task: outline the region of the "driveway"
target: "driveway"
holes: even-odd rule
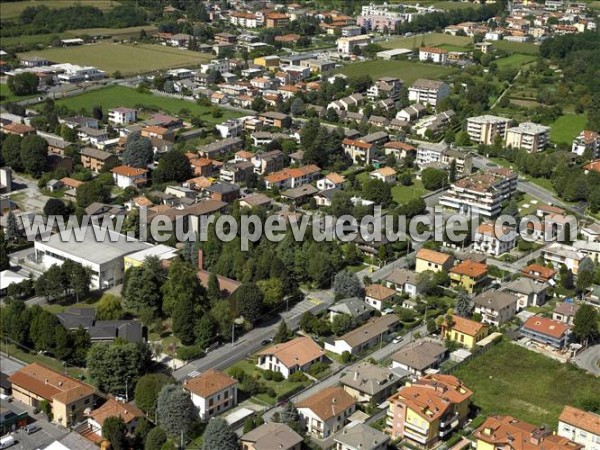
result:
[[[600,376],[600,344],[596,344],[598,345],[591,346],[581,352],[572,359],[572,362],[581,368],[597,376]]]

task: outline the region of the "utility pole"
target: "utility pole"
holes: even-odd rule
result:
[[[235,323],[232,323],[232,343],[231,341],[232,347],[234,346],[235,334]]]

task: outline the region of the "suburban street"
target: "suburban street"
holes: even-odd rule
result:
[[[572,362],[581,368],[597,376],[600,376],[600,343],[595,345],[591,346],[581,352],[573,358]]]

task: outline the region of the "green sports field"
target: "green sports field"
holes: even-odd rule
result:
[[[536,57],[533,55],[520,54],[516,53],[506,57],[495,60],[494,61],[500,68],[505,67],[510,67],[519,68],[524,65],[535,61]]]
[[[559,143],[563,142],[570,143],[584,128],[587,120],[585,115],[569,114],[559,117],[551,126],[550,138],[552,142]]]
[[[386,76],[393,76],[398,77],[410,85],[417,79],[422,78],[427,78],[436,79],[441,78],[455,70],[446,66],[407,61],[399,61],[393,60],[389,61],[375,60],[349,64],[339,71],[348,76],[355,76],[368,74],[374,79]]]
[[[194,103],[175,98],[163,97],[145,93],[141,93],[134,89],[121,86],[112,86],[106,88],[88,92],[80,95],[68,98],[57,100],[57,103],[76,111],[84,109],[90,112],[95,105],[101,105],[106,115],[108,109],[122,106],[132,108],[137,107],[142,105],[146,107],[164,111],[173,114],[177,114],[183,109],[187,109],[193,115],[201,116],[202,119],[210,123],[220,123],[228,119],[240,117],[244,114],[233,111],[222,109],[223,116],[215,119],[212,115],[213,107],[211,106],[207,107],[198,105]]]
[[[180,67],[198,66],[207,61],[212,57],[206,54],[154,44],[121,44],[104,42],[102,43],[62,48],[54,48],[20,54],[18,56],[27,56],[36,55],[57,63],[68,62],[81,65],[90,65],[106,71],[112,73],[118,70],[123,74],[135,74]]]
[[[531,55],[535,55],[539,54],[539,46],[532,43],[527,43],[513,42],[502,40],[498,41],[492,41],[493,46],[497,48],[502,50],[509,51],[517,53]]]
[[[58,9],[73,6],[78,4],[81,5],[96,7],[104,11],[109,10],[120,4],[115,0],[86,0],[82,2],[81,0],[22,0],[24,1],[10,2],[4,2],[0,3],[0,16],[2,20],[14,19],[20,16],[23,11],[28,7],[35,6],[45,6],[52,9]]]
[[[448,34],[438,33],[429,33],[422,35],[417,35],[409,37],[396,38],[386,41],[378,42],[382,47],[387,49],[404,48],[412,49],[420,47],[422,45],[434,46],[444,44],[451,46],[464,48],[471,44],[472,42],[471,38],[464,36],[453,36]]]

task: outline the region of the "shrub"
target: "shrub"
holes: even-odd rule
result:
[[[279,372],[274,372],[273,375],[273,381],[277,382],[281,382],[284,380],[284,376]]]
[[[341,356],[341,360],[343,363],[347,363],[351,361],[352,360],[352,356],[350,352],[346,351],[344,351]]]
[[[303,382],[307,380],[308,379],[306,375],[302,372],[299,371],[295,372],[288,377],[288,381],[293,382]]]
[[[318,362],[311,365],[311,366],[308,371],[309,374],[316,377],[316,376],[325,371],[328,369],[328,365],[326,363],[322,362]]]
[[[183,346],[178,348],[176,354],[177,354],[177,358],[186,361],[197,359],[204,356],[204,352],[201,346],[195,345],[189,346]]]
[[[228,370],[229,375],[237,380],[241,383],[245,380],[246,376],[246,374],[242,368],[238,367],[234,367]]]
[[[264,379],[269,381],[273,379],[273,374],[275,373],[271,370],[265,370],[262,375]]]

